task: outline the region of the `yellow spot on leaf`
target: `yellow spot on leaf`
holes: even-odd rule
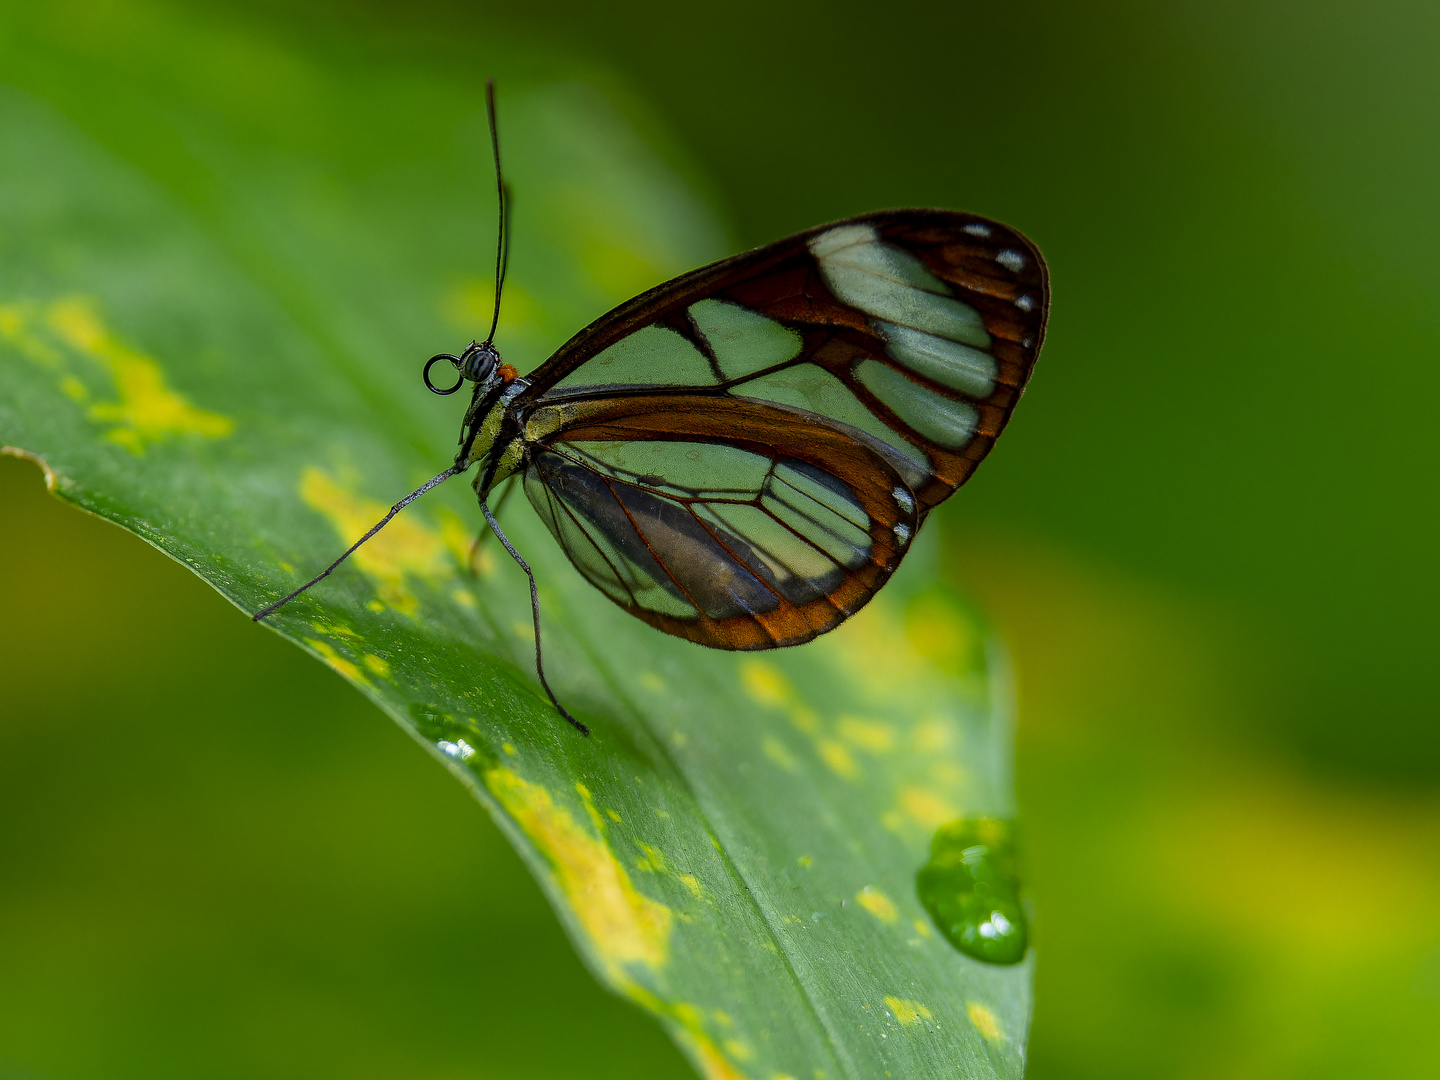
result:
[[[952,734],[952,727],[943,720],[934,719],[921,722],[914,729],[912,738],[916,749],[923,752],[934,752],[942,750],[950,745]]]
[[[771,663],[759,660],[747,660],[740,665],[741,684],[752,699],[765,706],[786,709],[794,726],[806,734],[814,734],[820,728],[820,719],[815,712],[803,703],[784,674]]]
[[[770,663],[759,660],[748,660],[741,664],[741,678],[743,687],[750,696],[759,703],[768,706],[783,706],[791,701],[793,694],[793,689],[784,675]]]
[[[321,633],[331,637],[339,637],[351,642],[360,642],[360,635],[350,627],[334,622],[312,622],[312,626]]]
[[[454,510],[448,506],[441,504],[436,511],[442,539],[458,564],[465,564],[474,545],[477,535]]]
[[[918,1002],[887,995],[883,999],[885,1004],[897,1021],[903,1026],[909,1026],[917,1024],[924,1020],[932,1020],[932,1013],[926,1006]]]
[[[136,453],[142,452],[149,444],[172,435],[193,434],[219,439],[232,433],[235,425],[230,418],[195,407],[167,385],[158,362],[119,341],[104,324],[91,301],[76,297],[53,302],[47,310],[47,319],[54,332],[72,348],[98,363],[111,375],[119,401],[93,404],[88,415],[92,420],[115,424],[106,437]]]
[[[790,718],[793,725],[799,730],[808,734],[814,734],[820,728],[820,718],[814,711],[800,703],[795,701],[790,708]]]
[[[838,722],[838,730],[841,737],[861,748],[873,753],[883,753],[892,749],[895,742],[895,730],[890,724],[851,716],[842,716]]]
[[[476,601],[474,596],[469,590],[462,588],[457,588],[451,592],[451,598],[460,606],[472,610],[476,607]]]
[[[502,743],[502,751],[509,756],[515,756],[517,752],[516,748],[509,742]]]
[[[809,856],[802,856],[797,859],[797,863],[803,868],[807,868],[813,864],[813,859]]]
[[[31,301],[23,301],[15,304],[0,305],[0,336],[10,342],[26,358],[42,368],[54,369],[62,365],[61,353],[31,331],[30,324],[35,312],[35,304]],[[81,394],[85,393],[82,385]]]
[[[355,681],[368,682],[357,665],[341,656],[336,651],[329,643],[316,639],[306,638],[304,642],[315,650],[331,668],[343,676]]]
[[[22,344],[26,336],[26,326],[31,304],[10,303],[12,304],[0,304],[0,336],[20,347],[22,351],[38,363],[49,366],[59,361],[47,347],[42,347],[42,355],[31,355],[31,350]]]
[[[877,918],[886,923],[893,923],[897,917],[897,909],[892,900],[882,892],[871,886],[866,886],[855,895],[856,902]]]
[[[415,616],[419,600],[407,589],[406,576],[434,578],[451,573],[452,567],[440,536],[407,511],[400,514],[350,558],[376,585],[381,601],[406,615]],[[331,476],[319,468],[307,467],[301,476],[300,494],[306,504],[329,519],[343,544],[348,545],[359,539],[387,512],[389,506],[358,495],[342,486]]]
[[[761,748],[767,758],[780,767],[788,771],[794,771],[799,763],[781,741],[772,736],[768,736],[762,740]]]
[[[639,991],[620,968],[636,962],[655,969],[667,962],[668,942],[673,917],[670,908],[637,892],[624,868],[604,842],[579,823],[568,809],[556,803],[547,788],[527,781],[507,768],[493,768],[484,774],[486,786],[551,865],[555,881],[575,917],[616,982]]]
[[[676,879],[688,889],[696,899],[703,899],[703,889],[697,877],[692,874],[684,874],[682,875],[676,875]]]
[[[666,1003],[649,991],[633,982],[625,984],[626,993],[642,1007],[679,1025],[678,1040],[691,1050],[695,1057],[700,1071],[707,1080],[747,1080],[724,1055],[705,1028],[700,1011],[686,1002]]]
[[[647,671],[640,674],[638,681],[642,687],[652,692],[659,693],[664,692],[667,686],[664,682],[655,672]]]
[[[619,823],[622,821],[621,815],[613,809],[608,808],[604,811],[607,817],[614,822]]]
[[[966,1004],[966,1012],[971,1022],[979,1033],[988,1040],[997,1041],[1004,1037],[997,1019],[989,1009],[978,1002],[971,1001]]]
[[[850,779],[858,775],[859,768],[849,750],[842,744],[833,740],[823,739],[817,743],[817,749],[822,760],[839,776]]]
[[[656,872],[663,873],[667,872],[667,866],[663,854],[656,847],[640,841],[639,846],[645,854],[648,861],[648,868]]]
[[[697,1053],[702,1074],[706,1080],[746,1080],[745,1076],[727,1059],[721,1054],[720,1050],[708,1036],[697,1036],[692,1033],[692,1041]]]
[[[747,1044],[735,1039],[727,1039],[723,1044],[723,1049],[733,1057],[742,1061],[746,1061],[753,1057],[753,1051]]]
[[[603,836],[606,831],[606,823],[597,810],[588,787],[584,783],[576,782],[575,789],[580,796],[587,813],[597,832]]]
[[[923,938],[927,938],[931,936],[932,932],[930,925],[924,920],[920,919],[915,919],[913,925],[918,935]]]
[[[925,789],[910,787],[902,790],[900,794],[900,805],[907,815],[918,824],[927,829],[934,829],[960,816],[956,808],[940,796]]]

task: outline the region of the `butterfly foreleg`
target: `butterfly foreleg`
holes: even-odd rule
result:
[[[403,509],[416,499],[447,479],[464,471],[469,466],[457,464],[437,475],[393,505],[383,518],[321,572],[299,587],[280,599],[263,608],[252,616],[252,621],[260,621],[326,578],[360,547],[375,535]]]

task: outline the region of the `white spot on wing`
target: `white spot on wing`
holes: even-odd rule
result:
[[[963,231],[970,235],[983,238],[988,238],[991,234],[991,230],[989,226],[982,223],[972,223],[963,226]]]
[[[1035,306],[1033,298],[1027,294],[1023,294],[1014,301],[1016,307],[1025,312],[1031,311]]]
[[[908,525],[901,523],[894,526],[893,531],[900,546],[905,546],[910,538],[911,531]]]
[[[914,502],[910,493],[903,488],[897,487],[893,489],[892,494],[898,504],[907,515],[913,512],[914,506]]]
[[[1013,272],[1017,272],[1025,266],[1026,260],[1025,256],[1021,253],[1012,249],[1004,249],[995,258],[997,263]]]

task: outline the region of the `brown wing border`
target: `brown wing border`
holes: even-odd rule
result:
[[[755,401],[697,395],[674,394],[596,399],[554,406],[557,426],[542,422],[544,433],[526,441],[532,446],[548,447],[570,441],[636,441],[673,440],[715,443],[738,447],[771,458],[794,459],[820,468],[849,485],[870,518],[871,559],[861,567],[847,571],[839,588],[825,598],[797,606],[783,598],[775,611],[716,620],[700,612],[696,618],[684,619],[610,599],[627,612],[666,633],[715,648],[740,651],[758,650],[802,644],[833,628],[864,606],[898,568],[920,522],[921,511],[898,472],[883,456],[854,439],[842,426],[818,423],[813,413]]]

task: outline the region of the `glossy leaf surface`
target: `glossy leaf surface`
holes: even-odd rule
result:
[[[63,22],[6,13],[5,64],[14,85],[0,94],[0,442],[45,461],[59,496],[136,532],[251,612],[362,532],[392,500],[448,463],[459,416],[419,387],[419,359],[484,331],[492,225],[479,69],[500,79],[509,177],[519,194],[512,282],[498,343],[523,371],[611,303],[725,251],[724,236],[705,207],[609,99],[537,61],[452,66],[385,59],[330,41],[322,52],[240,28],[190,24],[160,8],[111,6]],[[930,924],[913,888],[935,828],[963,814],[1011,815],[1005,677],[996,649],[961,602],[934,585],[923,542],[882,596],[846,627],[805,648],[760,657],[719,654],[668,638],[625,616],[574,571],[528,506],[512,499],[502,520],[541,578],[549,665],[558,691],[596,733],[581,740],[552,713],[533,680],[524,578],[487,548],[473,578],[462,567],[480,519],[467,489],[454,481],[409,510],[321,589],[281,613],[273,627],[357,685],[472,788],[532,867],[581,954],[601,981],[657,1016],[708,1077],[1019,1076],[1029,1018],[1030,964],[989,966],[956,952]]]

